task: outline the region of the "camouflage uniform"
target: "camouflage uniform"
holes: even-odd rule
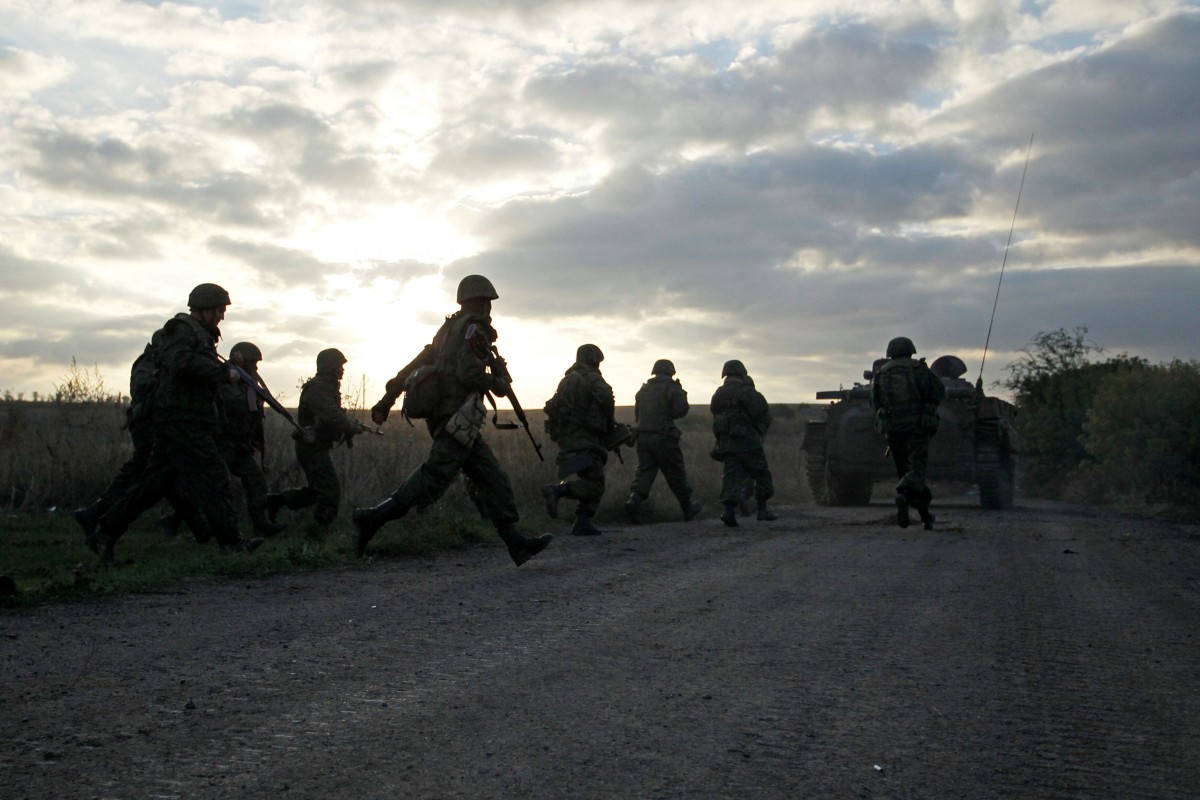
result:
[[[750,379],[741,361],[728,361],[722,371],[724,382],[713,395],[710,406],[713,417],[713,429],[716,442],[713,455],[723,462],[723,478],[720,498],[724,507],[721,518],[729,527],[737,527],[736,509],[747,482],[753,482],[753,493],[758,505],[758,520],[772,520],[777,518],[767,507],[767,501],[774,495],[773,481],[763,446],[764,437],[771,423],[769,404]]]
[[[654,377],[641,386],[635,397],[638,466],[625,507],[630,520],[638,523],[640,507],[649,494],[660,469],[686,520],[694,518],[700,512],[700,505],[692,501],[693,488],[688,480],[680,443],[682,433],[674,421],[686,416],[690,408],[686,392],[678,380],[673,378],[676,370],[671,362],[664,359],[655,363],[653,370]]]
[[[871,387],[871,400],[876,412],[876,428],[886,437],[899,479],[896,489],[899,525],[908,526],[908,505],[916,508],[927,529],[931,529],[934,519],[929,510],[933,495],[925,481],[929,446],[938,424],[937,408],[945,395],[945,388],[940,379],[920,360],[912,359],[916,352],[911,340],[899,336],[889,343],[886,362],[873,372]]]
[[[596,345],[586,344],[578,348],[576,362],[567,370],[554,395],[546,404],[549,431],[559,450],[556,461],[560,483],[544,487],[548,512],[555,517],[558,498],[578,500],[575,523],[572,532],[578,535],[593,535],[599,533],[591,521],[594,516],[605,489],[604,467],[607,461],[609,435],[614,428],[615,399],[611,388],[598,369],[604,355]]]
[[[114,503],[143,477],[149,464],[154,437],[150,411],[157,369],[153,344],[149,344],[131,367],[130,405],[126,413],[126,424],[133,447],[133,453],[102,493],[91,505],[74,511],[73,515],[89,539],[93,537],[100,518],[111,508]],[[195,508],[176,484],[166,491],[165,498],[174,509],[174,514],[179,522],[186,521],[199,541],[203,542],[212,537],[207,521]]]
[[[265,536],[271,536],[284,528],[268,520],[268,485],[260,460],[265,449],[264,410],[265,402],[253,386],[238,383],[222,385],[219,390],[219,399],[222,416],[222,425],[216,437],[217,445],[230,473],[240,481],[246,505],[256,533]],[[231,360],[240,357],[237,362],[250,377],[258,382],[257,365],[261,358],[261,352],[253,344],[242,342],[231,348]]]
[[[153,445],[145,473],[100,519],[94,548],[110,559],[112,547],[133,520],[163,497],[176,481],[191,503],[203,511],[220,546],[251,551],[260,541],[240,539],[230,491],[229,475],[212,436],[218,421],[215,404],[217,387],[229,381],[229,370],[216,358],[216,340],[220,332],[203,324],[194,314],[180,313],[166,323],[154,340],[160,372],[153,396]],[[207,283],[193,291],[194,296],[204,287],[219,288]],[[189,298],[192,309],[204,309],[210,306],[198,306]]]
[[[357,555],[362,556],[370,540],[386,522],[403,517],[410,509],[430,505],[440,498],[461,472],[475,486],[477,507],[489,517],[518,567],[546,546],[552,537],[547,534],[533,539],[518,532],[519,511],[510,481],[480,432],[485,418],[483,399],[488,392],[503,396],[509,390],[506,378],[493,369],[490,347],[498,336],[491,324],[491,301],[498,297],[491,282],[481,276],[468,276],[459,283],[458,296],[461,310],[447,317],[433,339],[416,358],[387,383],[385,395],[372,409],[372,420],[382,423],[404,388],[407,377],[421,367],[439,367],[436,379],[436,407],[426,420],[432,443],[426,461],[387,499],[375,507],[355,509],[353,516]]]
[[[307,486],[294,488],[268,496],[267,503],[269,516],[273,517],[279,508],[299,509],[315,506],[313,516],[318,525],[328,525],[336,518],[340,505],[340,483],[331,456],[332,447],[343,442],[352,447],[352,438],[361,431],[360,426],[348,417],[341,405],[340,384],[345,357],[338,350],[330,349],[318,354],[318,373],[303,385],[298,405],[297,421],[301,428],[312,432],[309,437],[298,431],[293,433],[296,457],[307,479]]]

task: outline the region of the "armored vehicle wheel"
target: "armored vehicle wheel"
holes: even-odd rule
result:
[[[1003,449],[1002,439],[998,424],[993,420],[981,420],[976,425],[976,469],[981,507],[990,510],[1006,510],[1012,508],[1014,493],[1014,467],[1011,455]]]
[[[820,505],[828,505],[828,493],[825,479],[826,463],[825,422],[808,422],[805,428],[805,436],[802,445],[805,455],[805,471],[813,501]]]

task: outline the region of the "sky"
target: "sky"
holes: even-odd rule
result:
[[[321,349],[337,346],[349,357],[343,392],[374,404],[387,380],[432,338],[465,274],[484,274],[499,290],[492,315],[523,406],[540,408],[584,342],[598,345],[619,405],[628,405],[656,359],[671,358],[694,403],[707,403],[727,359],[740,358],[772,403],[813,402],[815,391],[853,385],[896,335],[911,337],[921,356],[957,355],[991,386],[1039,332],[1084,326],[1095,345],[1161,362],[1200,354],[1200,3],[1177,0],[845,0],[836,3],[801,0],[354,0],[199,3],[0,0],[0,391],[51,393],[75,362],[100,373],[111,391],[127,391],[128,365],[199,282],[219,282],[232,296],[219,349],[250,340],[265,353],[261,373],[284,402],[294,402]]]

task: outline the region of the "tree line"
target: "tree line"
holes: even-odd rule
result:
[[[1009,377],[1000,384],[1012,391],[1019,414],[1017,424],[1021,439],[1021,468],[1025,492],[1042,496],[1132,508],[1158,507],[1195,509],[1200,502],[1200,363],[1178,360],[1159,364],[1124,353],[1100,359],[1104,349],[1087,338],[1087,327],[1039,332],[1022,351],[1022,357],[1008,367]]]

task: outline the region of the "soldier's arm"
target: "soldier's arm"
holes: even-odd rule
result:
[[[673,419],[679,419],[687,415],[690,409],[687,393],[682,387],[680,383],[676,380],[672,385],[669,393],[671,413]]]
[[[336,385],[318,387],[313,386],[308,398],[308,405],[319,428],[333,434],[355,434],[359,432],[357,424],[353,422],[341,407],[339,394]]]
[[[220,385],[229,382],[228,369],[216,358],[215,351],[207,351],[208,345],[199,341],[194,332],[182,323],[168,324],[169,334],[162,343],[160,359],[170,372],[177,376],[185,376],[192,380]]]

